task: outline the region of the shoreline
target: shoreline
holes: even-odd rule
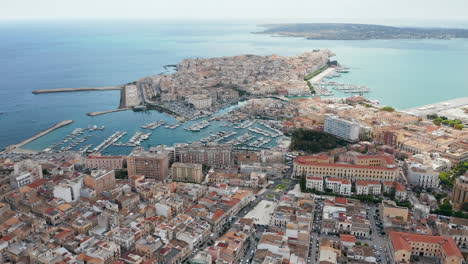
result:
[[[33,90],[32,93],[34,94],[53,93],[68,92],[87,91],[97,91],[116,90],[121,90],[121,87],[119,86],[107,86],[103,87],[92,87],[72,88],[65,88],[51,89]]]
[[[7,147],[2,151],[0,153],[1,154],[15,150],[19,150],[19,152],[28,152],[30,151],[26,150],[19,149],[23,146],[41,137],[46,135],[51,132],[57,129],[70,124],[74,122],[73,120],[65,120],[56,124],[51,127],[36,134],[17,144],[11,145]]]

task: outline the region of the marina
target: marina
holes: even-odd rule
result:
[[[128,143],[117,142],[112,144],[112,145],[117,146],[122,146],[131,147],[140,146],[143,141],[148,140],[152,133],[135,132],[133,136],[130,139]]]
[[[256,121],[254,120],[252,120],[248,119],[250,120],[246,120],[241,123],[234,126],[234,127],[239,129],[240,128],[247,128],[253,125],[253,123],[254,125]]]
[[[174,129],[184,124],[181,122],[179,122],[171,125],[166,125],[165,128],[172,129]]]
[[[155,122],[154,122],[141,126],[141,128],[154,130],[155,129],[165,124],[166,122],[162,120],[159,121]]]
[[[226,140],[228,138],[237,134],[239,132],[231,131],[221,131],[199,140],[204,143],[213,142],[218,142],[222,140]]]
[[[116,142],[122,137],[127,134],[127,132],[123,132],[117,131],[92,150],[87,149],[87,153],[97,153],[101,152]]]
[[[256,140],[248,144],[248,146],[253,147],[261,147],[270,142],[271,140],[272,139],[261,137]]]
[[[227,142],[228,144],[239,145],[244,143],[254,138],[255,136],[251,135],[253,134],[246,133],[232,140]]]
[[[193,124],[185,128],[185,130],[191,131],[193,132],[197,132],[209,126],[211,124],[208,121],[204,120],[203,121]]]

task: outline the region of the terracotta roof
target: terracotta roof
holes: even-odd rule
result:
[[[380,185],[380,182],[373,180],[356,180],[356,185]]]
[[[219,209],[219,210],[215,212],[212,219],[215,220],[216,220],[223,215],[224,215],[225,211],[221,209]]]
[[[341,204],[346,205],[348,202],[347,198],[343,197],[335,197],[335,201],[333,201],[337,204]]]
[[[401,182],[397,182],[395,186],[396,191],[406,191],[405,187]]]
[[[411,247],[408,242],[419,242],[435,244],[439,244],[447,256],[457,256],[463,258],[462,254],[454,241],[451,237],[437,236],[417,234],[413,233],[395,232],[390,232],[390,239],[395,250],[406,250],[411,252]]]
[[[34,188],[34,189],[39,187],[45,184],[46,183],[46,179],[44,178],[40,178],[42,179],[37,180],[32,183],[27,185],[28,187],[33,188]]]
[[[341,182],[343,184],[351,184],[351,182],[349,180],[345,179],[329,178],[325,179],[328,181],[337,182]]]
[[[308,175],[307,180],[318,180],[322,181],[324,179],[320,177],[309,176]]]
[[[354,235],[340,234],[340,240],[343,242],[351,242],[355,243],[356,241],[356,237]]]

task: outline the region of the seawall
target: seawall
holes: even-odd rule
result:
[[[94,91],[113,90],[119,90],[122,88],[119,86],[109,86],[105,87],[92,87],[72,88],[67,88],[51,89],[35,90],[31,92],[34,94],[50,93],[67,92],[88,91]]]
[[[64,120],[45,130],[17,144],[11,145],[6,148],[2,153],[5,152],[13,150],[21,147],[45,135],[59,128],[67,125],[73,123],[73,120]]]

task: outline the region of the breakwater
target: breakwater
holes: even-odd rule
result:
[[[92,87],[72,88],[65,88],[51,89],[35,90],[31,92],[34,94],[50,93],[67,92],[88,91],[94,91],[113,90],[119,90],[122,88],[119,86],[108,86],[104,87]]]
[[[45,130],[17,144],[12,145],[6,148],[2,153],[8,151],[12,151],[12,150],[20,148],[25,145],[49,133],[59,128],[67,125],[73,123],[73,120],[64,120]]]

